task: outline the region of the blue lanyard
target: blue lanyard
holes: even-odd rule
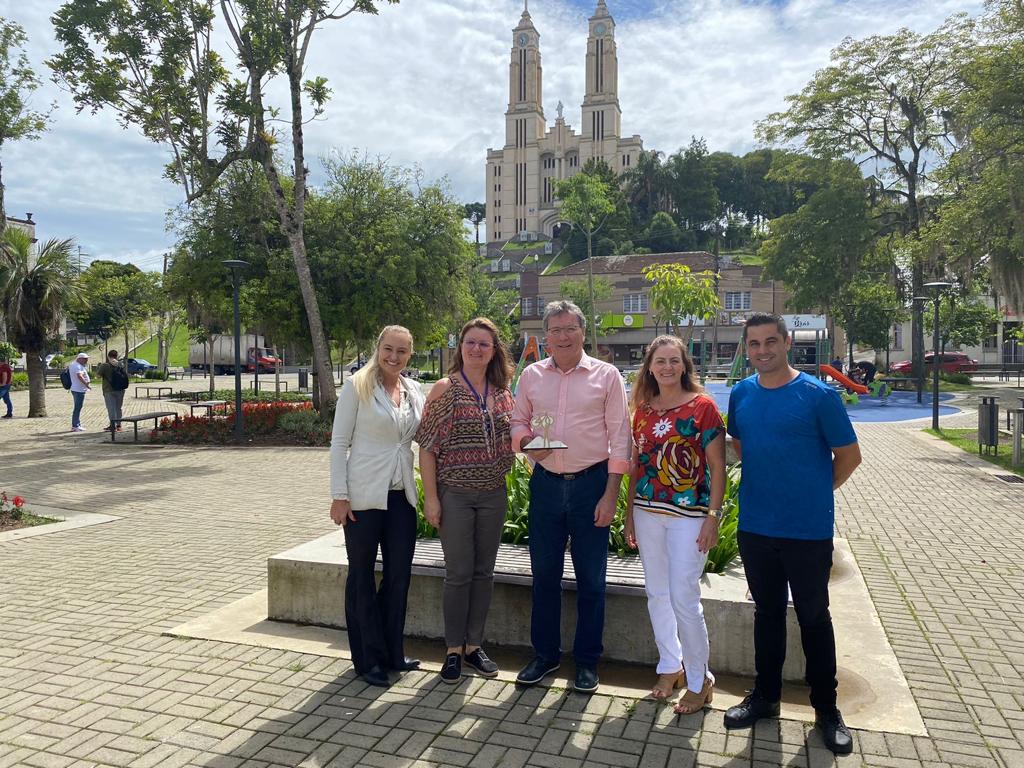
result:
[[[459,372],[464,381],[471,391],[479,405],[482,414],[486,414],[488,410],[487,405],[487,399],[489,392],[489,381],[485,376],[485,386],[483,399],[462,371]]]

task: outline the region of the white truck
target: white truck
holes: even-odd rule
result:
[[[252,372],[258,364],[260,372],[273,372],[280,361],[272,349],[267,347],[263,336],[252,334],[244,334],[241,338],[241,358],[243,370]],[[212,361],[215,375],[234,373],[235,358],[234,337],[229,335],[214,335],[212,339]],[[211,344],[208,342],[191,344],[189,359],[189,366],[195,370],[207,370],[211,361]]]

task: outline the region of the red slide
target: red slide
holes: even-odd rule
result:
[[[819,370],[824,374],[832,378],[848,389],[861,394],[868,394],[870,390],[865,386],[857,383],[831,366],[822,364]]]

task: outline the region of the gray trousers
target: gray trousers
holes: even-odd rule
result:
[[[507,509],[507,492],[505,487],[487,491],[464,489],[443,486],[438,490],[443,514],[439,531],[446,564],[443,599],[446,647],[478,646],[482,644],[486,620],[492,596],[494,566]]]
[[[104,400],[111,426],[119,425],[122,417],[122,407],[125,391],[109,391],[103,393]]]

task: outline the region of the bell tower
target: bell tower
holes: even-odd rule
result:
[[[524,0],[524,9],[520,20],[513,32],[513,43],[511,53],[509,102],[506,114],[506,127],[505,160],[513,160],[509,169],[514,174],[511,180],[512,206],[509,234],[513,235],[528,229],[528,218],[535,215],[537,183],[530,170],[536,171],[539,141],[544,137],[546,128],[542,99],[542,71],[538,32],[533,23],[528,8],[528,0]]]
[[[581,131],[583,138],[593,141],[592,156],[611,158],[617,149],[617,140],[621,134],[621,110],[618,99],[617,82],[618,69],[616,44],[614,35],[615,23],[607,8],[605,0],[598,0],[594,14],[589,20],[589,30],[586,59],[586,91],[582,106],[582,120]]]

